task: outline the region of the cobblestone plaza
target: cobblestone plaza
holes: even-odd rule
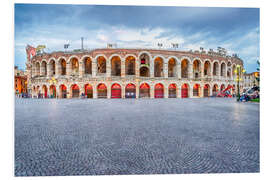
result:
[[[193,99],[71,99],[15,99],[15,176],[101,175],[126,174],[174,174],[197,173],[237,173],[260,172],[259,149],[259,103],[237,103],[235,99],[213,98],[195,98]]]

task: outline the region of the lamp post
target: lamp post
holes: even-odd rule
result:
[[[57,81],[53,76],[49,81],[50,84],[53,85],[57,84]],[[54,95],[55,97],[56,99],[56,91]]]
[[[241,100],[240,99],[240,81],[242,81],[241,75],[242,71],[244,74],[245,70],[240,68],[242,67],[239,65],[237,65],[235,71],[234,72],[236,73],[237,77],[236,76],[237,88],[237,101]]]

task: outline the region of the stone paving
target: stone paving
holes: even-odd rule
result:
[[[126,174],[172,174],[195,173],[230,173],[259,172],[259,103],[237,103],[234,99],[212,98],[202,98],[200,99],[74,99],[63,99],[59,100],[53,99],[15,99],[15,176],[42,176],[75,175],[103,175]]]

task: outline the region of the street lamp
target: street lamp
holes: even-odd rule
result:
[[[242,71],[243,73],[246,72],[243,68],[242,70],[240,65],[237,65],[235,71],[234,72],[236,73],[237,77],[236,76],[237,88],[237,101],[241,100],[240,99],[240,81],[242,81],[241,75]]]

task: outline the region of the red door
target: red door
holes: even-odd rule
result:
[[[111,98],[121,98],[121,86],[118,84],[114,84],[112,85],[111,94]]]
[[[188,98],[188,85],[186,84],[184,84],[181,89],[181,97],[184,98]]]
[[[155,87],[155,98],[164,98],[164,90],[163,85],[159,83],[160,84],[156,84]]]

